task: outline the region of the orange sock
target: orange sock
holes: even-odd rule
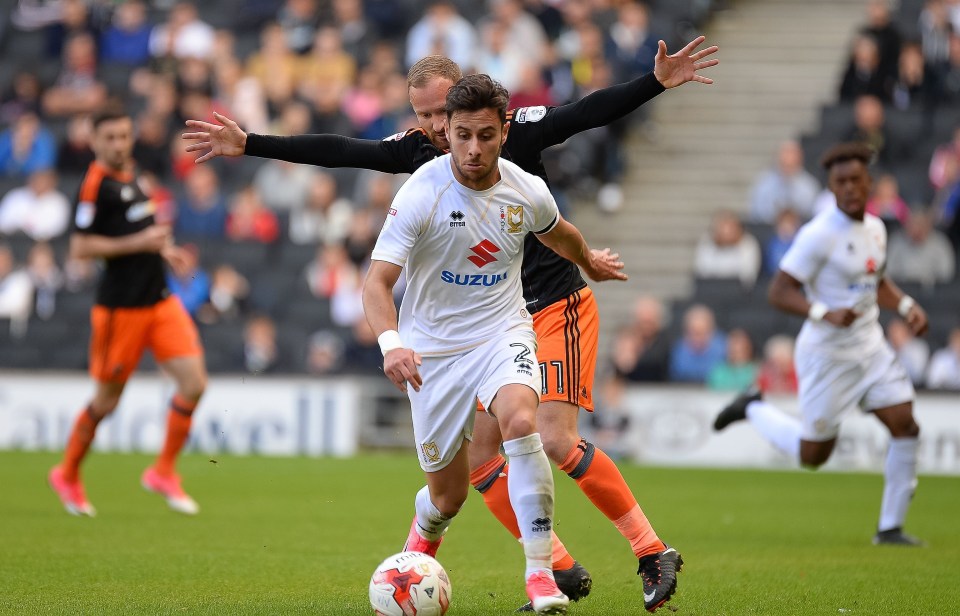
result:
[[[176,457],[182,449],[189,435],[193,412],[197,405],[197,401],[188,401],[175,393],[171,401],[168,413],[167,433],[163,447],[154,466],[157,473],[163,476],[169,476],[174,474]]]
[[[638,558],[664,550],[665,546],[656,534],[613,461],[604,452],[582,438],[570,451],[559,468],[576,481],[581,490],[602,513],[611,520],[624,537],[631,543],[632,550]]]
[[[90,405],[78,415],[70,434],[62,462],[63,476],[66,481],[73,483],[79,479],[79,467],[86,455],[95,436],[96,429],[100,420],[92,415]]]
[[[509,468],[505,459],[501,455],[497,455],[471,472],[470,479],[471,484],[482,496],[487,507],[504,527],[518,540],[522,538],[516,517],[509,499],[508,486],[506,479]],[[564,570],[572,568],[575,562],[555,533],[552,533],[553,541],[552,546],[552,569],[557,570]]]

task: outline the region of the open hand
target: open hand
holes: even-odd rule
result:
[[[608,247],[602,250],[591,249],[590,260],[590,266],[586,271],[587,275],[594,281],[617,280],[627,280],[628,276],[622,272],[624,264],[619,258],[619,253],[612,253]]]
[[[214,111],[214,117],[220,125],[198,120],[187,120],[186,125],[194,131],[182,134],[181,139],[195,142],[186,147],[186,152],[202,152],[195,162],[202,163],[219,156],[237,157],[244,154],[247,137],[246,133],[238,126],[236,122]]]
[[[665,88],[669,89],[691,81],[695,81],[706,84],[712,84],[713,80],[697,73],[701,70],[712,67],[719,63],[719,59],[702,60],[707,56],[714,54],[719,48],[715,45],[697,52],[692,51],[705,40],[705,36],[699,36],[676,53],[668,56],[666,43],[661,39],[658,43],[658,52],[655,58],[654,74],[657,79]]]

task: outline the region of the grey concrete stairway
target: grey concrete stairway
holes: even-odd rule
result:
[[[628,142],[629,165],[623,186],[627,201],[616,214],[603,214],[592,203],[578,202],[574,220],[594,247],[609,246],[619,251],[627,265],[629,282],[592,284],[600,305],[602,324],[600,358],[605,358],[611,331],[628,319],[634,297],[646,293],[668,300],[686,296],[691,290],[694,250],[698,237],[707,229],[712,213],[719,208],[745,211],[751,184],[758,173],[772,163],[779,142],[816,127],[819,105],[835,99],[852,35],[865,18],[865,0],[733,0],[727,9],[716,13],[706,29],[707,43],[719,45],[721,64],[704,72],[716,81],[713,85],[690,83],[662,94],[649,104],[656,137],[649,139],[637,132]]]

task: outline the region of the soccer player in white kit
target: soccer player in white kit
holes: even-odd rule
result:
[[[881,219],[864,212],[871,185],[868,167],[873,151],[865,144],[847,143],[834,146],[823,156],[822,165],[827,170],[829,187],[836,197],[838,205],[823,212],[801,228],[792,246],[782,259],[768,292],[769,303],[782,311],[807,317],[797,340],[795,355],[802,421],[785,414],[763,400],[760,391],[749,391],[739,396],[717,416],[714,426],[717,431],[736,421],[746,419],[774,446],[812,469],[826,463],[835,445],[842,416],[854,405],[874,414],[889,430],[892,436],[884,469],[885,483],[875,544],[922,545],[920,541],[901,530],[917,483],[916,463],[919,429],[913,415],[914,390],[908,375],[885,340],[878,319],[880,307],[898,311],[916,336],[925,332],[928,324],[926,312],[884,274],[886,259],[886,231]]]
[[[562,218],[544,181],[498,156],[510,126],[505,122],[509,93],[486,75],[472,75],[461,80],[448,92],[446,107],[451,152],[420,167],[398,192],[374,249],[363,292],[364,311],[384,354],[384,373],[410,397],[418,456],[428,482],[415,499],[416,514],[404,549],[435,555],[445,531],[465,500],[470,486],[466,440],[471,438],[477,399],[496,417],[504,436],[503,446],[514,469],[508,476],[508,490],[521,530],[526,563],[526,591],[537,614],[565,614],[569,599],[558,590],[551,569],[551,532],[553,524],[553,481],[551,467],[534,424],[541,385],[532,320],[525,307],[520,280],[524,236],[536,232],[544,244],[580,266],[592,280],[626,279],[618,255],[589,249],[578,230]],[[407,286],[398,317],[391,291],[405,267]]]

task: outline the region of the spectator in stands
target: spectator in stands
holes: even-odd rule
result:
[[[326,26],[317,30],[312,49],[301,61],[298,79],[298,91],[303,98],[309,100],[314,98],[314,91],[320,84],[345,90],[354,81],[357,71],[357,62],[344,50],[341,32],[334,27]]]
[[[918,20],[923,53],[926,63],[934,71],[939,72],[946,63],[949,55],[949,41],[951,33],[951,26],[947,7],[944,0],[927,0]]]
[[[757,377],[758,367],[753,358],[753,346],[749,335],[743,330],[738,328],[731,331],[727,337],[727,352],[725,360],[713,366],[707,374],[707,385],[711,390],[742,391],[753,385]]]
[[[522,0],[492,0],[487,3],[489,10],[489,17],[481,23],[481,28],[490,23],[499,24],[505,38],[504,42],[506,47],[516,51],[530,63],[539,66],[544,62],[548,52],[546,35],[541,24],[531,14],[526,11]],[[652,70],[653,66],[652,57],[649,69],[638,74]],[[628,79],[636,76],[631,74]]]
[[[714,214],[710,231],[702,236],[696,248],[694,270],[696,276],[702,278],[726,278],[739,280],[744,287],[751,287],[755,284],[761,265],[761,253],[759,244],[755,237],[744,231],[742,224],[736,214],[728,210],[720,210]]]
[[[56,142],[54,136],[41,124],[37,115],[31,112],[26,112],[16,119],[14,124],[0,134],[0,176],[24,178],[37,171],[54,168],[56,160]]]
[[[653,296],[643,296],[635,300],[631,322],[620,330],[614,340],[611,361],[616,377],[631,382],[663,382],[668,379],[670,364],[670,344],[664,332],[664,305]]]
[[[889,82],[889,89],[888,98],[897,110],[916,110],[930,112],[937,104],[937,89],[936,78],[928,72],[920,45],[912,43],[903,46],[900,55],[897,74]]]
[[[190,237],[224,238],[227,212],[225,198],[220,189],[217,175],[211,167],[203,165],[195,165],[186,177],[183,192],[177,201],[175,228],[177,234]]]
[[[27,71],[22,71],[15,74],[7,90],[0,99],[0,126],[12,125],[20,116],[26,113],[39,114],[41,110],[42,87],[39,79],[35,73]]]
[[[34,290],[28,273],[16,265],[12,251],[8,245],[0,243],[0,320],[9,319],[11,336],[17,338],[26,333],[26,327],[32,308],[32,303]]]
[[[937,147],[931,159],[929,166],[929,179],[935,190],[940,191],[960,180],[960,125],[954,129],[952,140]]]
[[[724,361],[726,354],[726,338],[722,333],[717,331],[713,311],[705,305],[695,304],[688,309],[684,315],[683,332],[682,338],[675,342],[671,350],[669,375],[672,381],[685,382],[704,383],[711,369]]]
[[[906,224],[910,216],[910,208],[900,195],[899,190],[899,185],[895,176],[889,173],[884,173],[879,176],[874,184],[873,193],[867,203],[866,212],[876,216],[888,223],[894,222],[901,225]]]
[[[37,242],[30,249],[27,259],[26,270],[35,291],[34,304],[34,311],[38,318],[45,321],[53,318],[56,308],[56,295],[64,286],[64,276],[56,262],[54,251],[48,242]]]
[[[84,174],[94,159],[94,155],[90,145],[93,129],[90,116],[85,114],[79,114],[70,118],[67,128],[66,138],[60,144],[57,155],[57,171],[65,175],[71,175],[80,176]]]
[[[199,18],[196,7],[191,2],[179,2],[172,8],[167,17],[167,21],[153,28],[150,38],[150,50],[153,57],[162,62],[189,57],[207,58],[213,53],[215,34],[213,28]]]
[[[66,42],[64,49],[63,65],[54,85],[44,93],[42,101],[44,111],[48,116],[63,117],[79,114],[89,114],[102,107],[107,97],[107,88],[97,77],[97,59],[96,44],[92,35],[84,33],[75,35]]]
[[[66,41],[78,34],[91,35],[96,40],[99,23],[95,24],[90,11],[90,3],[85,0],[59,0],[60,12],[57,22],[47,27],[46,31],[47,47],[46,52],[49,59],[59,59],[63,53]]]
[[[546,106],[554,105],[550,87],[544,80],[542,68],[529,63],[522,63],[518,73],[518,82],[515,89],[510,90],[510,107],[514,109],[523,107]],[[555,183],[551,181],[551,189],[556,189]]]
[[[609,28],[608,56],[611,60],[614,81],[620,83],[628,81],[653,70],[655,57],[658,51],[658,40],[662,37],[650,30],[649,7],[643,2],[630,0],[620,4],[617,14],[617,20]]]
[[[519,86],[521,79],[521,71],[527,66],[532,64],[529,58],[519,48],[508,45],[508,30],[505,23],[495,20],[488,20],[480,28],[480,40],[481,44],[476,55],[475,66],[477,71],[489,75],[498,81],[512,94]]]
[[[320,330],[310,336],[307,352],[307,371],[314,375],[325,375],[334,374],[340,371],[344,361],[345,344],[343,339],[336,333],[330,330]]]
[[[239,124],[246,127],[249,131],[264,134],[269,132],[269,116],[265,98],[259,82],[254,78],[245,74],[239,59],[231,57],[215,62],[214,106],[228,109]]]
[[[300,58],[287,47],[287,38],[279,24],[271,23],[264,27],[261,33],[261,44],[259,49],[247,59],[246,73],[258,81],[270,108],[275,111],[281,109],[293,99],[300,69]]]
[[[948,59],[938,79],[939,89],[938,97],[941,104],[948,109],[955,109],[960,103],[960,32],[954,31],[949,40],[949,52]]]
[[[757,376],[757,386],[765,394],[795,394],[798,389],[798,382],[794,362],[794,340],[788,336],[780,334],[769,337],[764,346],[764,357]]]
[[[785,209],[791,209],[804,219],[812,218],[814,214],[814,202],[820,189],[820,183],[803,167],[804,155],[800,142],[789,140],[779,144],[776,167],[764,171],[757,179],[752,189],[748,219],[753,222],[761,222],[771,224],[775,221],[779,212]]]
[[[916,211],[910,217],[903,230],[894,233],[889,242],[886,273],[897,282],[905,282],[920,283],[931,288],[936,283],[944,283],[953,280],[955,264],[955,253],[947,237],[933,226],[932,216],[927,211]]]
[[[276,325],[272,319],[265,315],[257,315],[249,319],[244,327],[243,354],[243,366],[249,372],[255,374],[274,372],[280,362],[280,355],[278,346]]]
[[[262,243],[273,243],[279,238],[279,226],[276,214],[265,206],[252,186],[248,185],[232,196],[226,223],[226,237],[232,241],[246,241]]]
[[[320,243],[325,244],[342,244],[348,235],[353,214],[353,204],[339,195],[336,179],[328,172],[321,170],[315,172],[312,178],[305,206],[293,210],[290,217],[289,236],[291,241],[298,244]]]
[[[888,324],[886,328],[887,339],[901,364],[907,372],[911,380],[915,386],[921,386],[924,380],[930,355],[930,350],[926,341],[915,336],[903,320],[899,318],[894,318]]]
[[[885,112],[882,101],[875,96],[865,95],[857,98],[854,104],[854,128],[845,136],[845,140],[865,143],[875,152],[877,161],[883,168],[889,169],[895,156],[886,124]]]
[[[168,269],[166,273],[167,285],[172,293],[179,297],[184,307],[195,320],[200,309],[209,299],[210,287],[210,278],[200,264],[199,247],[195,244],[183,244],[184,258],[182,271],[179,275]]]
[[[873,38],[876,43],[878,51],[880,72],[884,79],[890,79],[896,74],[898,61],[900,55],[902,36],[897,25],[891,18],[889,0],[869,0],[867,7],[867,23],[860,32]]]
[[[426,10],[423,17],[408,31],[405,58],[406,66],[411,66],[418,60],[429,55],[443,55],[454,61],[466,72],[474,65],[474,56],[477,46],[477,36],[473,26],[464,17],[459,14],[452,0],[433,0]]]
[[[955,327],[950,332],[947,345],[933,354],[929,366],[926,381],[927,388],[937,389],[960,390],[960,327]]]
[[[333,0],[333,25],[341,32],[344,50],[360,64],[366,64],[376,44],[376,33],[366,19],[363,0]]]
[[[774,232],[764,248],[763,270],[765,274],[772,275],[777,271],[780,261],[793,242],[802,223],[799,216],[791,209],[783,209],[778,215],[774,227]]]
[[[171,173],[172,162],[170,158],[169,148],[170,138],[166,123],[162,117],[145,111],[136,118],[136,140],[134,146],[133,154],[140,168],[150,172],[161,178],[168,178]]]
[[[38,241],[45,241],[62,235],[66,232],[70,219],[71,206],[66,196],[57,189],[57,174],[49,169],[31,173],[27,185],[9,191],[0,201],[0,234],[8,235],[21,232]]]
[[[277,15],[277,22],[284,36],[286,47],[298,54],[303,55],[310,51],[314,41],[314,37],[319,20],[319,14],[316,0],[285,0]]]
[[[887,77],[882,70],[880,62],[880,51],[876,40],[871,35],[861,34],[855,38],[849,62],[841,83],[839,95],[840,100],[845,102],[852,101],[862,96],[874,96],[883,99],[887,96]]]
[[[227,264],[222,264],[214,269],[211,279],[209,294],[209,301],[200,308],[197,315],[198,321],[207,324],[236,320],[248,312],[248,300],[250,293],[250,285],[246,278],[231,265]]]
[[[380,370],[378,361],[382,363],[382,355],[376,338],[365,317],[356,320],[350,328],[350,335],[346,340],[344,351],[343,371],[356,374],[375,374]]]
[[[153,27],[148,20],[146,4],[141,0],[129,0],[118,5],[115,10],[112,23],[102,34],[100,40],[100,48],[101,60],[108,63],[124,64],[134,66],[141,66],[146,64],[150,58],[150,38]]]

